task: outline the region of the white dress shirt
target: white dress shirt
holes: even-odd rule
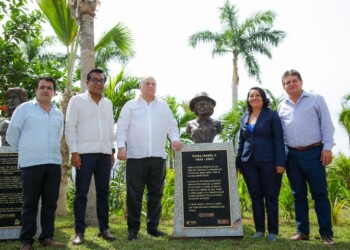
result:
[[[135,99],[128,101],[121,110],[117,125],[117,147],[119,148],[127,146],[127,158],[131,158],[138,159],[148,157],[161,157],[166,160],[166,153],[165,149],[167,137],[167,134],[171,141],[179,140],[179,129],[171,111],[166,102],[155,97],[153,101],[148,104],[140,96]]]
[[[108,99],[102,96],[98,104],[93,99],[87,90],[86,92],[72,97],[67,108],[65,137],[68,145],[70,153],[76,152],[80,154],[93,153],[97,153],[112,154],[112,150],[114,147],[114,130],[113,107],[112,102]]]

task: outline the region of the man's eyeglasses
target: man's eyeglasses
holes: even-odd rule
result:
[[[92,78],[90,81],[95,84],[99,84],[97,83],[104,84],[105,83],[105,79],[102,79]]]

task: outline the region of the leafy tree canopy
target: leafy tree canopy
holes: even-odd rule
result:
[[[44,36],[42,25],[44,22],[44,18],[40,11],[36,10],[29,10],[27,7],[28,0],[0,0],[0,93],[0,106],[5,104],[5,93],[8,88],[17,87],[21,87],[27,90],[29,98],[34,98],[34,93],[35,83],[38,76],[43,75],[50,75],[58,80],[59,90],[63,87],[64,75],[65,69],[63,64],[64,60],[63,56],[59,54],[45,51],[45,47],[53,45],[54,41],[53,37]]]

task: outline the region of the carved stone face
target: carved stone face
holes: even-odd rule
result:
[[[16,93],[12,93],[7,96],[7,103],[8,109],[13,110],[20,104],[21,104],[21,101],[19,95]]]

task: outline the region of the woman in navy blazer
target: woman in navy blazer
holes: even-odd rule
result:
[[[247,108],[248,112],[241,118],[238,152],[236,160],[236,167],[243,175],[252,201],[253,215],[256,232],[253,236],[255,238],[260,238],[264,236],[265,232],[265,208],[266,208],[268,227],[268,240],[273,241],[277,239],[278,231],[278,198],[281,185],[282,177],[285,167],[285,149],[281,122],[277,112],[273,110],[269,109],[269,101],[264,90],[258,87],[252,87],[248,93],[247,98]]]

